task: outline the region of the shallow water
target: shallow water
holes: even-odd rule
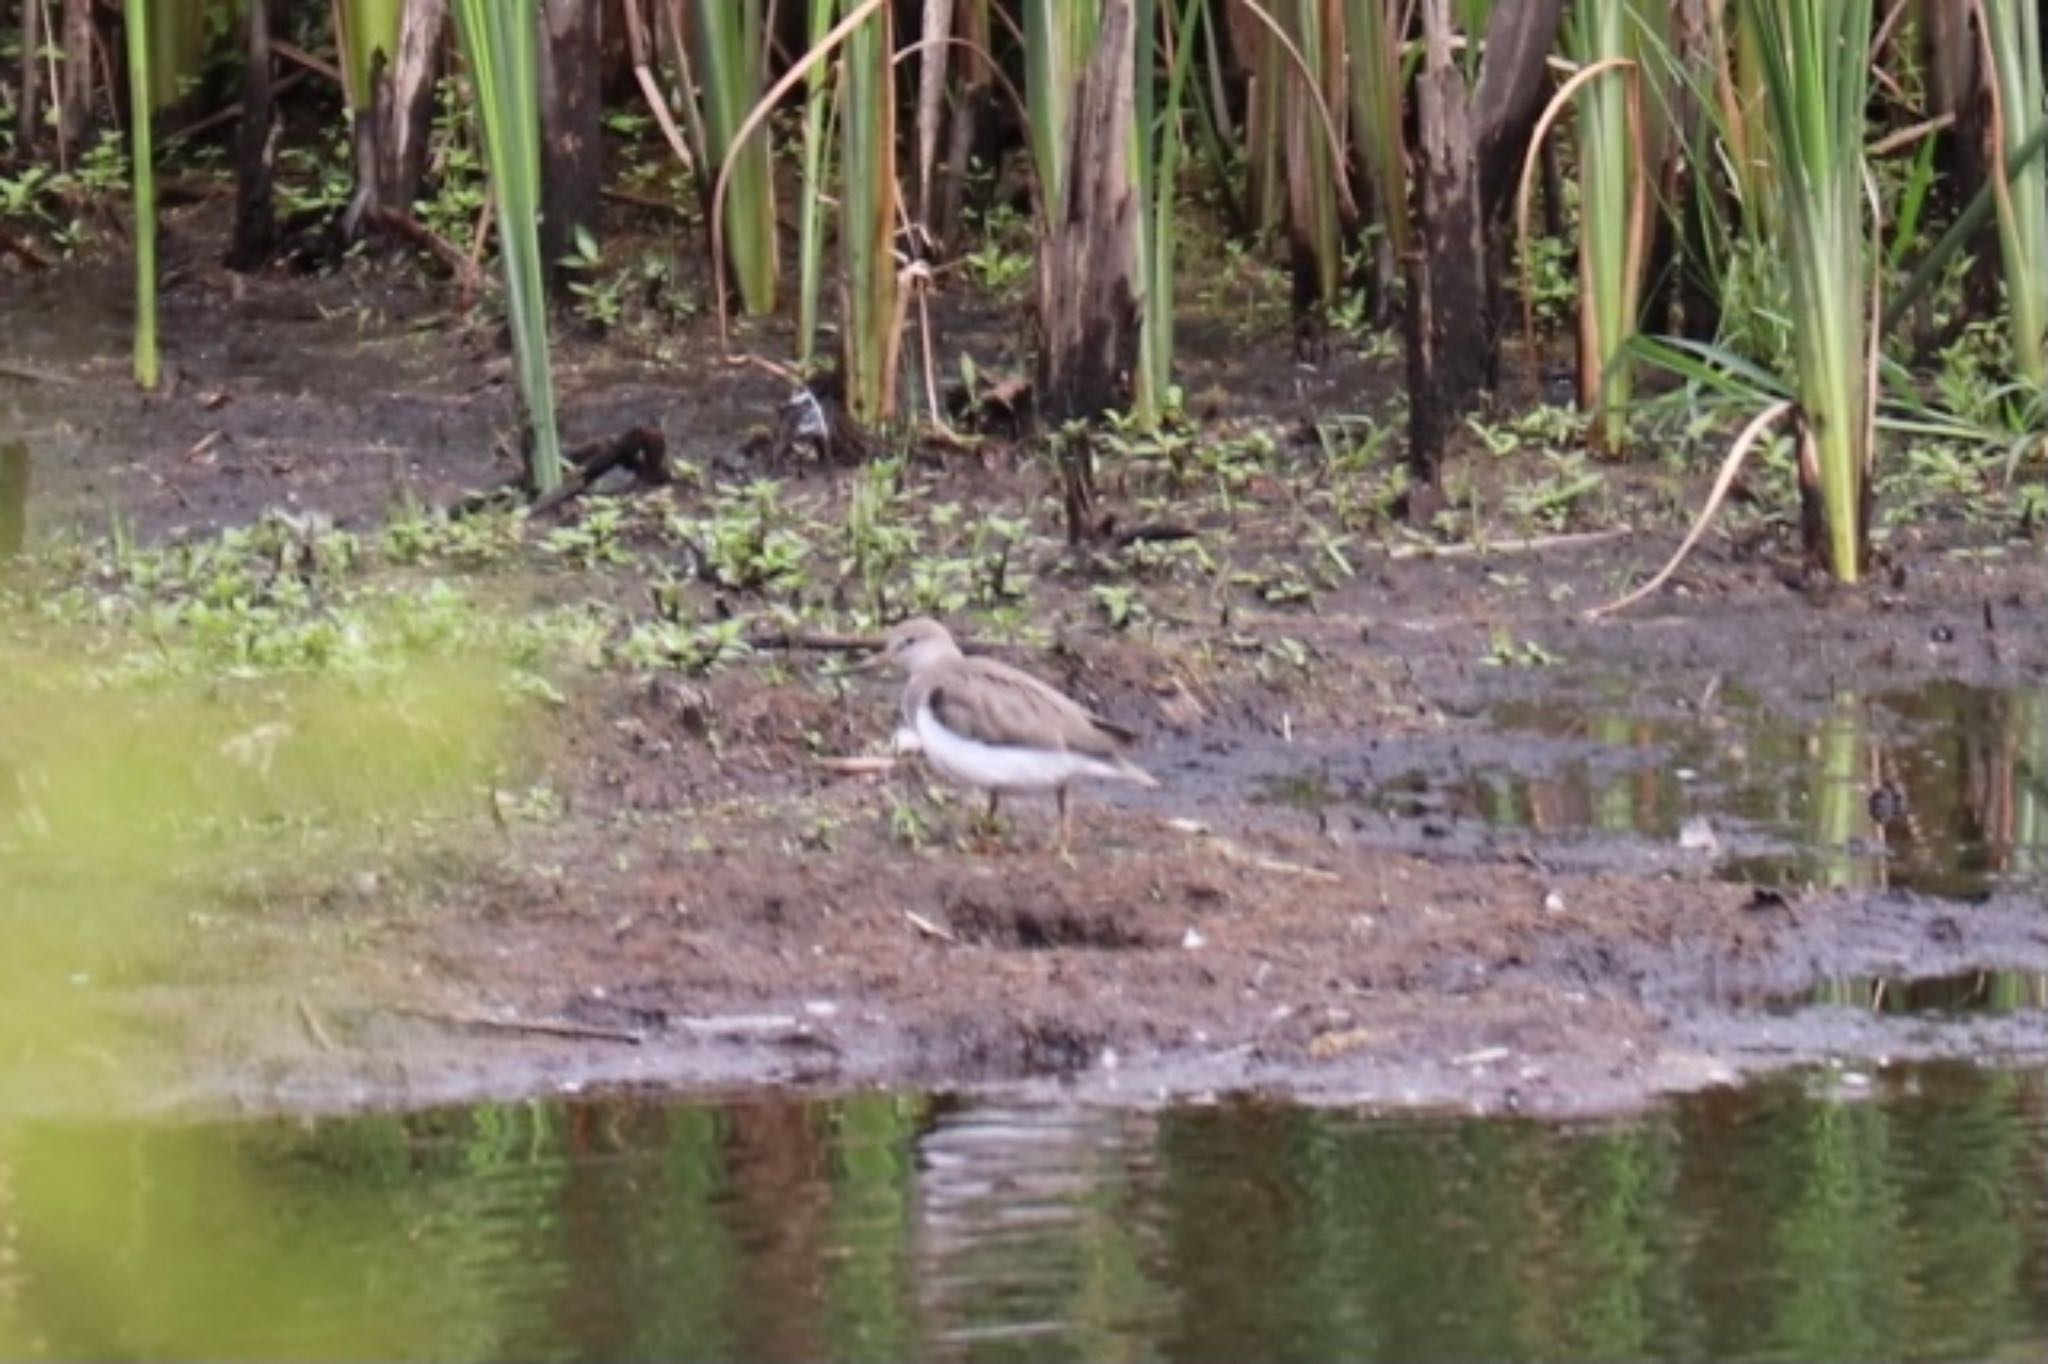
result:
[[[1381,1119],[1250,1103],[1140,1113],[912,1096],[715,1105],[595,1099],[304,1123],[0,1128],[0,1354],[775,1359],[1347,1358],[2040,1358],[2048,1348],[2048,1083],[2042,1074],[1924,1069],[1802,1077],[1694,1097],[1630,1122],[1558,1128],[1521,1120]]]
[[[1558,700],[1496,706],[1482,731],[1411,743],[1406,754],[1366,760],[1339,754],[1254,780],[1258,799],[1315,813],[1325,823],[1348,816],[1359,838],[1455,848],[1476,830],[1534,836],[1543,855],[1642,870],[1697,860],[1727,877],[1767,885],[1891,888],[1962,899],[2048,886],[2048,691],[1976,687],[1943,680],[1914,690],[1839,695],[1807,714],[1789,717],[1728,697],[1681,717],[1638,715],[1626,695],[1611,698],[1589,684]]]
[[[1505,727],[1577,731],[1608,747],[1631,751],[1649,760],[1645,767],[1601,780],[1584,767],[1549,798],[1586,810],[1591,826],[1665,836],[1681,835],[1688,818],[1703,817],[1735,846],[1723,869],[1759,882],[1889,886],[1942,896],[1977,897],[2005,885],[2038,883],[2048,865],[2048,693],[1976,687],[1945,681],[1906,691],[1838,695],[1816,716],[1789,718],[1735,706],[1681,722],[1641,722],[1620,712],[1580,711],[1575,721],[1547,708],[1506,709],[1496,717]],[[1744,853],[1743,842],[1773,846]],[[1526,809],[1541,798],[1531,789]]]

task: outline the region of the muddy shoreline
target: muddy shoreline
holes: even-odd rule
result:
[[[1889,536],[1881,583],[1825,596],[1806,589],[1770,527],[1713,539],[1660,598],[1610,622],[1583,613],[1662,561],[1696,479],[1618,467],[1605,505],[1562,529],[1630,532],[1536,548],[1474,540],[1425,552],[1393,527],[1342,531],[1341,574],[1298,596],[1271,579],[1325,522],[1331,478],[1284,463],[1177,506],[1224,568],[1119,568],[1144,614],[1115,629],[1100,583],[1058,546],[1057,508],[1026,454],[911,464],[919,505],[966,503],[1031,522],[1029,612],[1048,628],[1013,656],[1142,732],[1159,793],[1090,792],[1072,863],[1045,849],[1051,813],[1025,801],[992,843],[909,765],[852,777],[820,760],[884,752],[893,688],[838,678],[829,659],[763,653],[704,678],[617,670],[568,678],[522,762],[559,795],[559,811],[507,831],[479,812],[374,865],[324,870],[259,914],[205,905],[205,974],[107,993],[106,1006],[171,1045],[104,1077],[122,1103],[153,1110],[316,1114],[649,1085],[679,1091],[893,1087],[1054,1090],[1091,1103],[1150,1104],[1250,1090],[1318,1103],[1590,1116],[1785,1066],[2048,1059],[2048,1018],[2035,1008],[1943,1015],[1797,1006],[1826,982],[2048,972],[2040,850],[2000,834],[1980,808],[1988,737],[1957,737],[1983,708],[2048,692],[2048,579],[2039,542],[1973,523],[1930,523]],[[399,494],[443,500],[489,479],[506,369],[486,340],[442,327],[402,288],[372,323],[284,309],[285,285],[230,288],[203,272],[173,291],[168,334],[248,338],[179,348],[168,397],[109,397],[119,308],[72,328],[51,285],[9,298],[23,347],[60,380],[0,394],[37,455],[35,535],[95,534],[111,503],[145,540],[202,536],[282,507],[373,530]],[[852,472],[747,468],[742,450],[781,397],[772,378],[706,362],[692,376],[591,350],[563,367],[572,438],[656,420],[702,480],[649,496],[650,516],[693,511],[720,478],[776,476],[829,525],[851,497]],[[1303,370],[1280,341],[1191,365],[1193,382],[1232,389],[1216,430],[1299,422],[1303,411],[1390,392],[1390,378],[1355,355]],[[529,553],[509,572],[451,573],[479,596],[552,607],[593,599],[638,612],[675,551],[631,541],[618,567],[569,566]],[[1841,840],[1803,837],[1826,778],[1825,733],[1852,722],[1854,807],[1895,785],[1913,818],[1870,814]],[[69,1082],[60,1063],[9,1104],[63,1106]],[[744,608],[746,594],[701,588],[686,612]],[[2007,786],[2027,795],[2042,774],[2006,753]],[[118,282],[105,272],[78,282],[77,299]]]

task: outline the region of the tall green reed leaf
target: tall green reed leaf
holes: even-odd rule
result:
[[[1066,140],[1074,88],[1093,44],[1100,16],[1098,0],[1023,0],[1026,94],[1030,121],[1030,137],[1043,202],[1049,207],[1062,203],[1067,159]]]
[[[136,275],[136,320],[134,334],[134,371],[138,386],[151,391],[158,386],[160,375],[157,327],[157,293],[156,260],[157,224],[153,161],[152,101],[150,22],[153,0],[128,0],[126,34],[132,121],[132,188],[134,219]]]
[[[1346,0],[1344,42],[1347,52],[1354,142],[1373,189],[1374,210],[1397,259],[1408,250],[1407,186],[1402,101],[1402,61],[1397,26],[1399,0]]]
[[[370,84],[377,54],[382,51],[388,60],[397,50],[406,0],[336,0],[334,11],[337,45],[341,55],[345,90],[351,110],[367,111],[372,95]]]
[[[1625,450],[1632,381],[1629,346],[1639,321],[1646,249],[1648,194],[1640,44],[1634,40],[1634,0],[1580,0],[1565,26],[1565,45],[1585,71],[1607,62],[1613,67],[1585,83],[1576,97],[1580,183],[1579,399],[1581,407],[1593,417],[1591,438],[1595,448],[1614,454]]]
[[[1134,163],[1142,205],[1140,220],[1141,321],[1138,370],[1134,378],[1133,408],[1141,424],[1156,424],[1172,388],[1176,294],[1175,281],[1179,172],[1183,152],[1182,115],[1200,25],[1207,21],[1200,0],[1183,0],[1176,17],[1169,7],[1170,64],[1163,102],[1155,94],[1155,68],[1159,54],[1159,0],[1137,0],[1137,41],[1136,130],[1139,143]]]
[[[1840,581],[1853,582],[1860,576],[1864,539],[1864,506],[1873,452],[1874,379],[1870,353],[1871,269],[1864,144],[1873,20],[1873,0],[1745,0],[1762,70],[1783,239],[1780,250],[1790,276],[1797,393],[1825,519],[1829,566]]]
[[[149,36],[151,56],[148,85],[151,108],[160,110],[179,100],[205,67],[209,34],[207,0],[151,0],[142,24]]]
[[[897,184],[896,123],[892,52],[893,8],[885,3],[848,36],[844,58],[843,162],[843,244],[845,304],[843,360],[849,410],[861,422],[883,422],[895,416],[895,386],[901,334],[897,312],[897,276],[893,249]]]
[[[762,0],[698,0],[693,9],[697,47],[692,59],[693,75],[701,84],[708,157],[715,171],[730,163],[730,192],[726,200],[724,232],[743,309],[754,317],[775,312],[779,266],[771,142],[766,129],[735,146],[742,126],[762,96],[766,57],[766,35]]]
[[[2013,355],[2021,374],[2036,389],[2048,384],[2048,353],[2044,353],[2044,332],[2048,332],[2048,171],[2037,158],[2011,171],[2003,169],[2011,148],[2038,134],[2048,123],[2048,98],[2045,94],[2039,8],[2030,0],[1976,0],[1992,82],[1995,144],[1992,177],[1996,194]]]
[[[832,102],[832,63],[819,62],[807,73],[803,131],[803,189],[799,212],[799,272],[797,357],[799,369],[808,369],[814,358],[823,280],[822,264],[824,233],[823,196],[829,174],[831,152],[828,125]],[[809,0],[808,37],[811,48],[821,44],[838,19],[839,0]]]
[[[507,311],[513,337],[531,485],[536,493],[549,493],[561,484],[562,467],[550,357],[543,265],[537,227],[539,211],[538,0],[455,0],[455,16],[475,86],[490,179],[498,205],[498,229],[507,290]]]

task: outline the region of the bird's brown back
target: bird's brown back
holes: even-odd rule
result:
[[[1128,734],[1107,724],[1066,695],[1033,676],[997,660],[977,656],[950,660],[914,676],[904,698],[905,720],[913,720],[919,708],[929,702],[936,718],[952,732],[992,745],[1057,749],[1108,759],[1114,757]]]

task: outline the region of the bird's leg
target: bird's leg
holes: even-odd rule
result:
[[[1001,807],[1004,803],[1004,792],[991,790],[986,808],[975,812],[971,825],[975,839],[982,844],[993,844],[1001,834]]]
[[[1059,823],[1058,848],[1063,859],[1071,860],[1070,848],[1071,834],[1068,789],[1064,784],[1056,788]]]
[[[981,838],[993,840],[1000,831],[999,812],[1001,793],[996,790],[989,790],[985,811],[975,820],[975,833]]]

